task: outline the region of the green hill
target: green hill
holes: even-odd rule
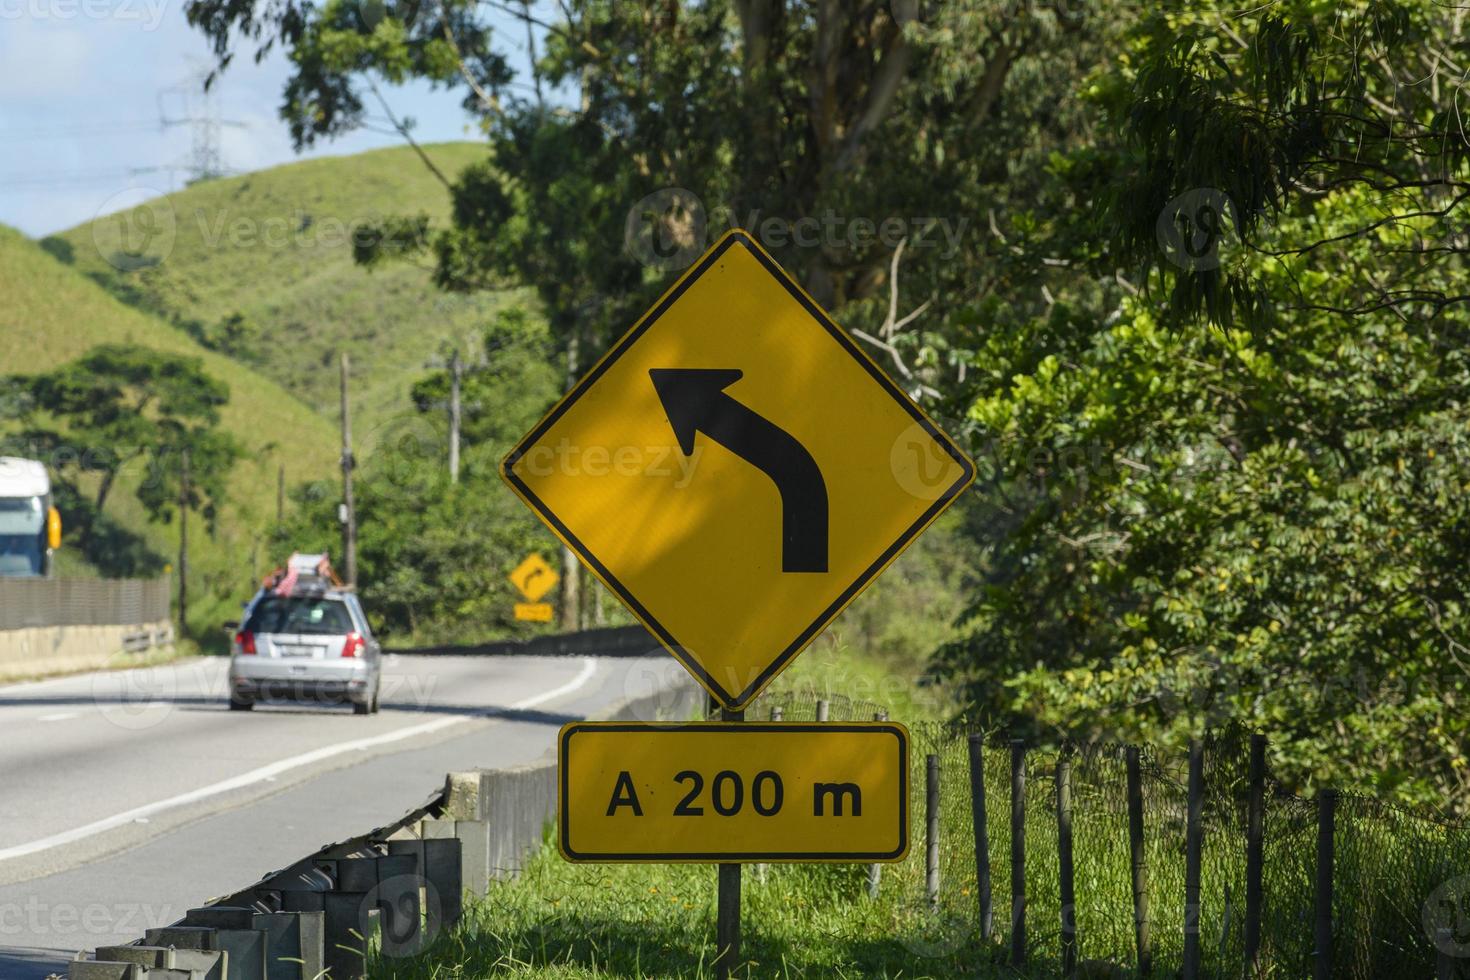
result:
[[[240,595],[249,586],[251,547],[274,519],[277,466],[284,464],[292,481],[329,476],[336,471],[337,438],[334,426],[265,376],[217,352],[207,351],[178,329],[123,302],[16,231],[0,226],[0,314],[0,372],[33,373],[57,366],[104,342],[127,342],[200,357],[209,373],[229,384],[232,399],[223,412],[223,424],[247,447],[247,456],[234,471],[230,505],[213,540],[198,529],[193,537],[193,594],[201,598],[190,619],[200,624],[214,621],[223,605],[206,600],[206,593]],[[106,508],[111,519],[155,554],[170,559],[177,549],[177,525],[150,524],[133,494],[142,469],[125,470]],[[85,574],[86,570],[64,549],[64,573]]]
[[[369,272],[352,263],[352,233],[384,216],[425,214],[438,224],[448,217],[449,199],[443,186],[408,147],[344,157],[312,159],[242,176],[197,183],[157,203],[165,220],[139,255],[121,258],[127,225],[116,216],[104,216],[42,243],[46,248],[127,301],[177,325],[207,345],[253,366],[334,422],[338,413],[337,351],[352,354],[354,427],[363,452],[372,446],[377,430],[407,407],[408,388],[446,343],[476,350],[480,330],[506,301],[505,295],[452,296],[433,288],[428,258],[388,264]],[[486,153],[482,144],[451,143],[424,148],[442,172],[451,176]]]

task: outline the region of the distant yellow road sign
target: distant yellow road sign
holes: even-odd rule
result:
[[[571,723],[561,729],[559,744],[559,847],[565,859],[576,862],[899,861],[908,850],[908,732],[900,725],[888,723],[818,724],[744,723],[696,723],[674,727],[634,723]]]
[[[697,262],[507,456],[501,468],[507,482],[718,700],[733,709],[748,703],[974,479],[974,465],[748,235],[731,231]]]
[[[523,595],[528,603],[537,603],[558,584],[559,577],[555,570],[538,554],[532,553],[508,576],[510,580]]]
[[[536,622],[551,622],[553,618],[553,609],[551,605],[546,603],[515,603],[514,608],[514,615],[517,620]]]

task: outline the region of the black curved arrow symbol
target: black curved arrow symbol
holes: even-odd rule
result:
[[[782,572],[826,572],[828,568],[828,497],[822,474],[811,454],[794,437],[723,391],[744,375],[739,369],[679,369],[650,369],[649,374],[684,456],[693,455],[696,432],[701,432],[764,472],[775,484],[781,496],[783,520]]]

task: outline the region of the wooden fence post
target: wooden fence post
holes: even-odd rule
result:
[[[1329,788],[1318,792],[1318,825],[1315,914],[1314,980],[1331,980],[1333,969],[1333,937],[1332,916],[1335,815],[1337,792]]]
[[[939,904],[940,767],[938,754],[928,754],[926,760],[926,898],[930,912],[937,912]]]
[[[867,896],[871,899],[876,899],[879,893],[883,866],[877,863],[873,863],[868,867],[866,887]],[[888,716],[886,710],[880,710],[874,714],[874,722],[887,722]]]
[[[1076,932],[1072,826],[1071,781],[1071,763],[1068,749],[1064,747],[1057,763],[1055,781],[1056,779],[1059,870],[1061,913],[1061,957],[1063,978],[1070,978],[1075,971],[1077,958],[1077,937]]]
[[[1142,978],[1151,975],[1152,957],[1149,924],[1146,855],[1144,844],[1144,821],[1140,750],[1135,746],[1127,746],[1125,751],[1128,827],[1132,873],[1131,878],[1138,973]]]
[[[1025,964],[1027,950],[1026,923],[1025,838],[1025,762],[1026,750],[1024,740],[1011,740],[1011,944],[1010,961],[1012,966],[1019,967]]]
[[[986,795],[984,778],[983,735],[977,733],[968,735],[969,770],[972,805],[972,822],[975,856],[977,897],[978,901],[980,933],[982,940],[990,940],[993,935],[993,912],[990,870]]]
[[[1185,877],[1185,912],[1182,980],[1198,980],[1200,973],[1200,892],[1201,882],[1203,775],[1203,746],[1199,740],[1190,742],[1188,769]]]
[[[1264,735],[1254,734],[1250,737],[1249,786],[1247,821],[1244,944],[1245,967],[1247,980],[1254,980],[1260,973],[1260,950],[1263,897],[1263,861],[1265,762],[1266,739]]]

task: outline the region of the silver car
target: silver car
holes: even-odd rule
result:
[[[250,710],[258,699],[277,698],[352,704],[355,714],[370,714],[378,712],[382,654],[355,593],[331,588],[303,588],[286,595],[265,588],[248,604],[242,625],[234,635],[229,676],[231,710]]]

